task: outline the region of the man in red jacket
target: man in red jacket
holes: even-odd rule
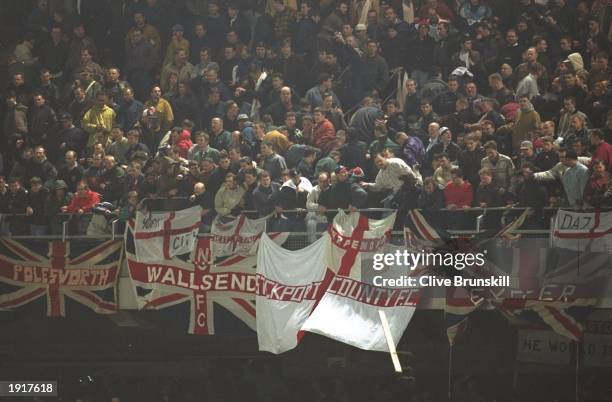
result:
[[[609,172],[612,172],[612,145],[605,141],[604,133],[599,129],[593,129],[590,133],[590,140],[593,147],[593,151],[591,161],[591,170],[593,170],[594,162],[599,160],[604,162]]]
[[[460,168],[456,168],[451,169],[451,179],[444,189],[444,194],[447,208],[452,209],[471,208],[473,197],[473,192],[472,185],[463,179],[463,173]]]
[[[90,212],[95,205],[100,202],[100,195],[97,193],[90,190],[85,182],[79,182],[76,187],[77,191],[75,196],[72,199],[71,203],[67,206],[62,207],[62,212],[81,214]]]
[[[314,146],[321,149],[326,154],[331,151],[336,143],[336,133],[333,124],[326,118],[323,110],[319,107],[314,109],[313,117],[315,124],[313,131],[313,136]]]

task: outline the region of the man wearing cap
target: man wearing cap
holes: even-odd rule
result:
[[[140,30],[143,37],[148,42],[154,47],[156,51],[159,51],[161,44],[161,38],[156,28],[152,25],[147,23],[144,13],[140,11],[134,12],[134,25],[128,31],[126,35],[125,42],[125,47],[127,48],[130,46],[133,32],[137,29]]]
[[[189,53],[190,45],[188,40],[183,37],[184,30],[183,26],[179,24],[175,24],[172,28],[172,36],[169,44],[166,50],[165,57],[162,65],[165,66],[173,61],[174,57],[179,50],[184,50],[188,58]]]
[[[535,160],[535,155],[533,147],[533,143],[527,140],[521,142],[520,147],[520,153],[517,159],[517,164],[516,162],[517,169],[521,169],[523,165],[527,164],[532,165]]]

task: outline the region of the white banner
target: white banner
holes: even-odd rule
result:
[[[189,253],[194,249],[196,242],[201,220],[201,206],[195,206],[179,211],[145,213],[138,211],[136,215],[134,234],[136,255],[137,260],[143,262],[155,262],[161,259],[169,260],[175,256]]]
[[[256,255],[259,241],[266,228],[267,217],[256,219],[250,219],[241,214],[238,218],[226,223],[222,223],[218,216],[213,222],[211,231],[212,237],[212,243],[213,257],[217,258],[222,257],[238,255],[243,256]],[[288,233],[282,233],[283,238],[278,241],[281,245],[288,236]]]
[[[281,248],[265,234],[261,238],[257,260],[257,287],[256,310],[259,350],[272,352],[278,354],[294,348],[299,340],[299,331],[315,305],[322,295],[333,274],[330,270],[326,269],[326,253],[329,248],[329,236],[326,234],[308,247],[297,251],[291,251]]]
[[[392,252],[386,245],[395,219],[395,213],[382,220],[370,220],[364,215],[352,213],[348,215],[340,211],[337,216],[330,231],[331,244],[328,265],[337,273],[320,302],[304,325],[303,330],[317,333],[366,350],[388,351],[388,347],[378,311],[382,309],[386,313],[394,343],[397,344],[414,313],[420,293],[419,289],[406,287],[384,287],[370,280],[373,270],[371,261],[375,253]]]
[[[554,225],[554,229],[552,232],[554,246],[579,251],[600,251],[609,252],[612,248],[612,212],[592,212],[584,213],[559,210],[555,218]]]

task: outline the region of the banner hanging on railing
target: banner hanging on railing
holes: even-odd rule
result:
[[[111,314],[117,311],[117,283],[123,248],[121,241],[106,241],[84,240],[67,241],[15,240],[4,237],[0,239],[0,310],[11,310],[40,302],[49,317],[66,317],[67,305],[74,302],[87,307],[99,314]]]
[[[555,216],[553,229],[551,233],[553,244],[557,247],[579,251],[583,251],[612,252],[612,212],[578,212],[559,210]]]
[[[159,310],[183,304],[189,304],[188,333],[200,335],[210,335],[217,332],[216,307],[220,307],[228,311],[251,330],[255,330],[256,257],[235,255],[220,260],[213,257],[210,237],[197,238],[194,249],[189,253],[176,256],[169,260],[160,259],[156,262],[140,261],[135,252],[139,240],[134,238],[132,228],[128,227],[126,234],[126,256],[132,285],[139,309]],[[284,242],[288,234],[271,233],[270,237],[279,242]]]
[[[253,219],[247,218],[244,214],[228,222],[223,222],[219,216],[213,222],[211,230],[212,239],[211,244],[214,258],[238,255],[243,256],[251,256],[256,255],[259,242],[266,229],[266,222],[268,217]],[[281,236],[287,237],[289,233],[282,233]]]
[[[176,256],[191,253],[195,246],[201,222],[201,206],[195,206],[180,211],[160,212],[147,212],[137,211],[134,230],[134,236],[137,241],[135,247],[136,255],[139,261],[147,261],[154,262],[162,260],[169,260]]]

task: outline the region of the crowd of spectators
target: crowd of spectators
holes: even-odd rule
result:
[[[397,208],[401,217],[411,208],[420,208],[436,217],[438,210],[516,206],[534,208],[531,222],[538,226],[544,206],[603,207],[612,205],[612,110],[610,48],[612,8],[606,0],[386,0],[297,1],[293,0],[75,1],[37,0],[20,24],[21,39],[9,51],[7,87],[2,92],[3,123],[0,138],[0,208],[2,233],[42,235],[60,233],[66,214],[90,215],[74,229],[80,233],[104,233],[111,219],[129,220],[145,199],[183,199],[201,206],[204,228],[217,216],[227,220],[242,214],[257,217],[270,216],[270,230],[296,231],[324,228],[337,209]]]

